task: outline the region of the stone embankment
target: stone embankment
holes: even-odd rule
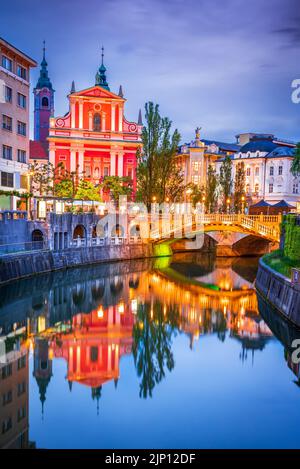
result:
[[[272,305],[287,319],[291,321],[294,324],[300,327],[300,287],[295,285],[294,287],[289,279],[275,271],[265,264],[262,257],[259,263],[259,267],[256,280],[256,287],[259,293]]]
[[[116,245],[72,248],[61,251],[54,251],[48,250],[28,252],[4,255],[0,259],[0,284],[38,274],[85,265],[89,265],[106,262],[112,262],[125,260],[149,258],[154,256],[152,244],[125,244],[123,245]]]

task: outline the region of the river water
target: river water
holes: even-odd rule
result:
[[[73,448],[300,448],[299,424],[300,412],[299,366],[291,362],[291,343],[300,333],[288,324],[257,295],[254,286],[258,260],[254,258],[218,258],[187,253],[154,260],[129,261],[81,268],[44,275],[10,284],[0,289],[0,447]]]

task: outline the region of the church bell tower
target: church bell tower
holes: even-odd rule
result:
[[[47,139],[49,135],[49,118],[54,115],[54,90],[48,75],[47,62],[45,56],[45,40],[43,46],[43,58],[41,64],[40,75],[36,86],[33,91],[34,95],[34,140],[40,142],[47,147],[48,147]]]

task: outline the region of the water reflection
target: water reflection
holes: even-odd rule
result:
[[[184,254],[152,261],[148,260],[110,264],[55,273],[5,286],[0,289],[0,326],[2,341],[2,358],[0,386],[4,405],[0,408],[1,433],[0,447],[26,447],[35,445],[29,440],[28,429],[29,370],[28,359],[32,356],[32,377],[37,384],[42,415],[47,404],[47,393],[51,383],[56,380],[54,362],[59,361],[65,364],[65,384],[72,393],[74,383],[88,388],[87,392],[96,403],[98,414],[103,390],[110,381],[117,387],[120,376],[121,357],[132,357],[135,369],[136,381],[139,397],[145,399],[153,396],[159,383],[167,380],[167,376],[176,366],[174,351],[174,342],[179,335],[187,336],[190,349],[194,349],[195,342],[203,335],[215,336],[219,341],[233,340],[240,344],[239,358],[243,363],[250,356],[253,366],[255,351],[262,351],[273,338],[271,331],[284,342],[290,327],[278,322],[278,316],[259,300],[259,315],[257,299],[253,284],[258,260],[230,259],[217,260],[207,256]],[[289,353],[287,349],[286,356],[290,368]],[[299,368],[293,370],[299,379]],[[289,337],[286,346],[291,343]]]

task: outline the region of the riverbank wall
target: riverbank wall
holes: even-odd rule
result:
[[[12,281],[48,272],[82,266],[108,262],[115,262],[125,260],[150,258],[155,256],[153,245],[149,244],[129,244],[72,248],[61,251],[43,250],[39,251],[19,253],[6,255],[0,258],[0,285]]]
[[[262,257],[259,262],[259,266],[256,281],[256,287],[259,293],[287,319],[300,328],[300,287],[296,285],[292,285],[291,280],[270,268],[264,262]]]

